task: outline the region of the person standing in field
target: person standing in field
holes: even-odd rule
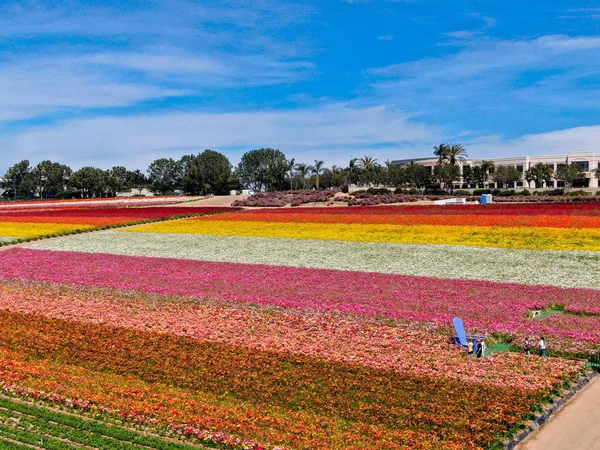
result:
[[[526,338],[525,342],[524,349],[528,356],[530,356],[531,346],[529,339],[530,338]]]
[[[471,359],[473,356],[474,348],[474,344],[472,340],[469,340],[467,344],[468,355]]]
[[[540,355],[541,357],[545,358],[547,357],[546,352],[546,342],[544,337],[542,336],[541,335],[539,343]]]
[[[484,339],[479,339],[478,342],[477,358],[481,358],[485,357],[486,346],[485,343]]]

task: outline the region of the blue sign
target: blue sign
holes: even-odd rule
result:
[[[467,339],[462,319],[457,317],[453,318],[453,323],[455,327],[456,333],[456,335],[458,338],[461,346],[466,347],[467,343]]]

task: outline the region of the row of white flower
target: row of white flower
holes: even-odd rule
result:
[[[600,252],[510,250],[506,249],[437,245],[415,245],[267,238],[141,233],[107,232],[77,235],[29,244],[29,248],[65,251],[79,251],[84,252],[228,262],[375,272],[447,278],[472,279],[570,287],[600,288]]]
[[[139,197],[100,199],[89,199],[62,201],[41,201],[21,202],[6,202],[0,204],[0,210],[9,209],[37,209],[78,207],[101,206],[111,207],[109,206],[160,204],[181,203],[185,201],[201,199],[203,197],[157,197],[152,196],[144,198]]]

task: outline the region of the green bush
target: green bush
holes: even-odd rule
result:
[[[368,188],[366,192],[371,195],[379,195],[390,194],[391,192],[392,191],[386,188]]]
[[[591,193],[583,190],[574,190],[576,191],[572,191],[567,194],[569,196],[587,196],[592,195]]]
[[[349,186],[346,184],[341,187],[341,192],[344,193],[348,193],[349,191]]]
[[[464,190],[456,190],[454,193],[454,195],[461,196],[470,196],[472,195],[471,192]]]

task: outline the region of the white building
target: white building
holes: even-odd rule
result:
[[[537,156],[503,157],[505,158],[483,158],[488,161],[493,161],[496,167],[503,166],[514,166],[523,174],[532,167],[540,163],[550,166],[556,172],[559,165],[566,164],[575,164],[579,165],[583,168],[586,178],[583,188],[599,188],[598,180],[595,176],[594,170],[600,167],[600,153],[588,152],[571,152],[566,154]],[[438,161],[436,157],[431,158],[420,158],[392,161],[392,164],[399,165],[409,164],[411,161],[431,168],[433,174],[434,168]],[[514,188],[536,188],[533,182],[529,183],[523,176],[523,180],[515,184]],[[467,159],[464,164],[460,164],[462,172],[462,167],[467,166],[473,167],[481,164],[482,159]],[[563,183],[559,181],[553,180],[544,188],[558,188],[563,187]],[[492,188],[498,187],[491,179],[487,184]],[[459,184],[454,187],[458,188],[467,186]]]
[[[6,180],[5,178],[0,176],[0,196],[2,196],[6,190]]]

